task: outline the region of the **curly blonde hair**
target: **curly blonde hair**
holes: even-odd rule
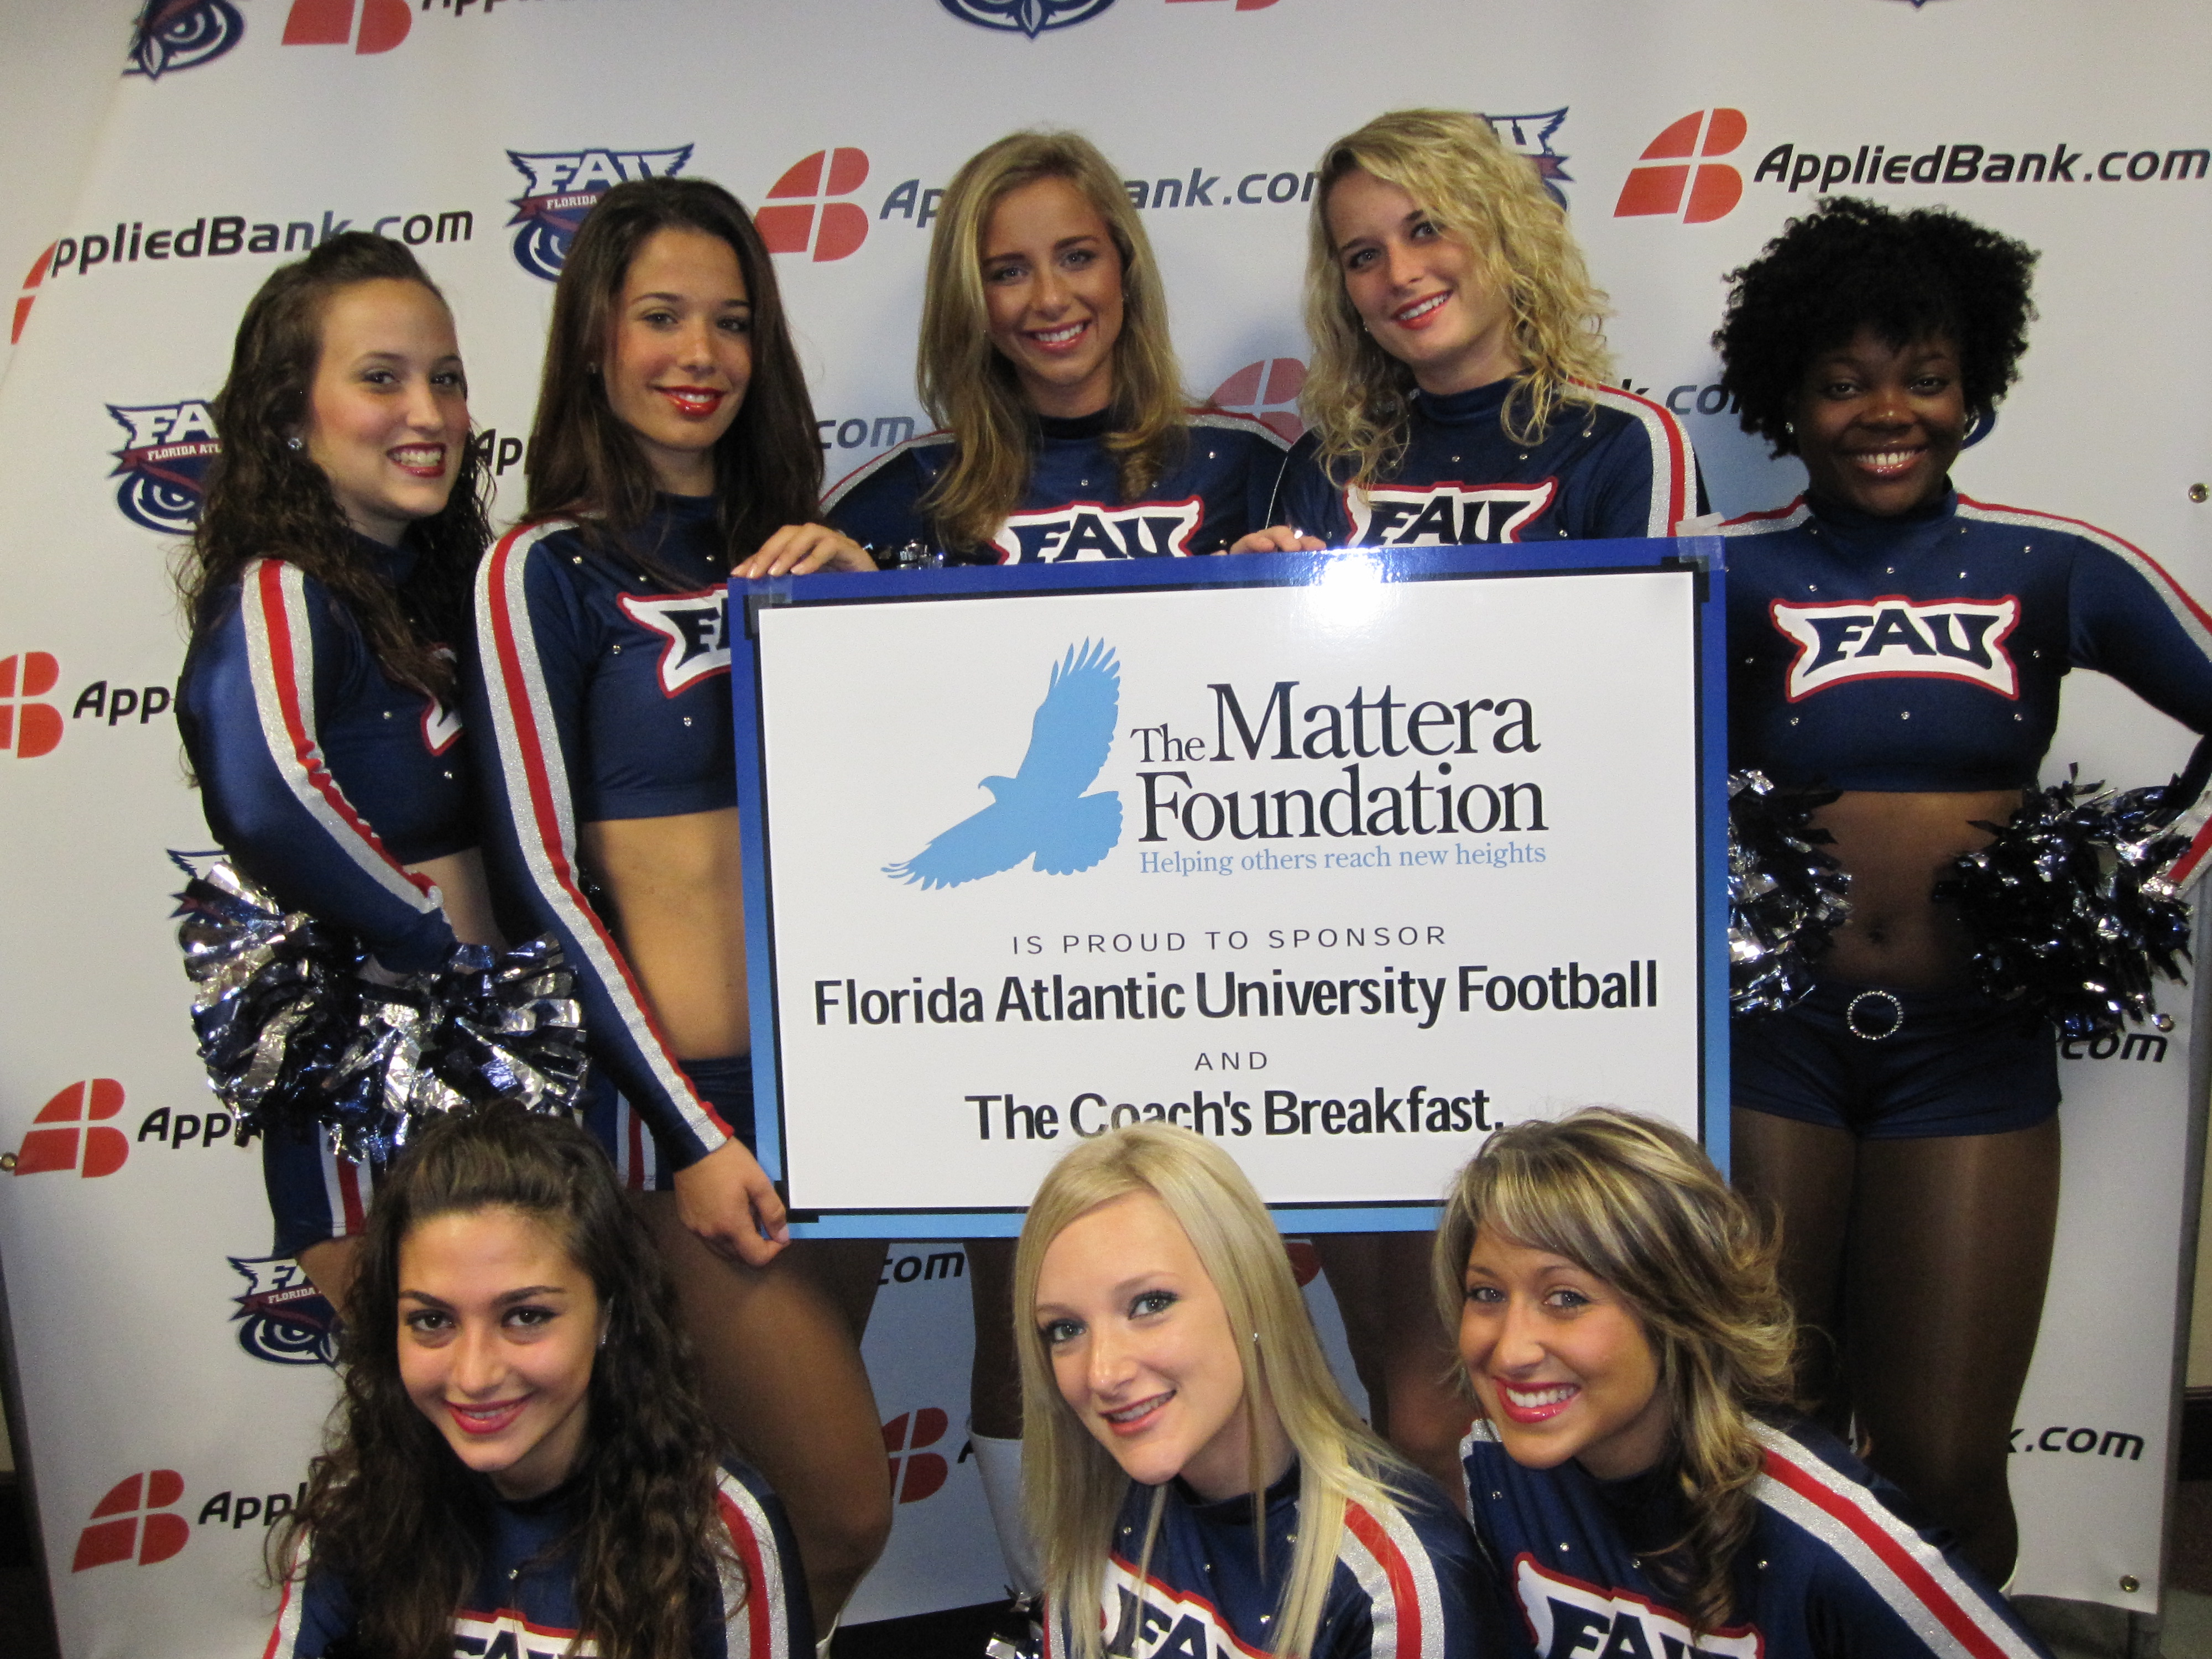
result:
[[[1332,189],[1354,170],[1405,191],[1449,235],[1474,252],[1486,278],[1511,304],[1514,346],[1523,367],[1500,413],[1504,432],[1516,443],[1536,443],[1564,403],[1592,403],[1587,386],[1606,381],[1613,370],[1602,330],[1608,301],[1593,284],[1561,207],[1548,196],[1528,159],[1508,149],[1481,115],[1431,108],[1387,112],[1327,147],[1321,160],[1310,217],[1304,306],[1315,355],[1301,400],[1305,419],[1319,438],[1318,460],[1339,482],[1364,488],[1388,477],[1401,459],[1409,433],[1413,372],[1370,338],[1347,295],[1327,216]]]
[[[1457,1330],[1465,1301],[1465,1270],[1478,1232],[1486,1227],[1524,1246],[1564,1257],[1620,1293],[1635,1314],[1652,1349],[1674,1426],[1673,1466],[1690,1520],[1683,1539],[1644,1560],[1680,1595],[1698,1631],[1717,1630],[1735,1615],[1732,1565],[1753,1533],[1763,1456],[1748,1409],[1790,1407],[1795,1322],[1778,1279],[1778,1239],[1687,1135],[1656,1121],[1609,1109],[1590,1107],[1556,1121],[1526,1121],[1498,1131],[1456,1177],[1432,1253],[1433,1291],[1447,1329]]]
[[[1033,417],[1012,366],[990,342],[981,264],[991,214],[1005,196],[1045,178],[1065,179],[1099,214],[1120,258],[1124,320],[1112,352],[1113,388],[1107,447],[1116,457],[1122,497],[1136,499],[1170,468],[1187,439],[1184,392],[1169,331],[1165,298],[1152,246],[1115,170],[1089,139],[1066,131],[1020,131],[991,144],[963,164],[946,189],[930,244],[917,360],[918,396],[933,420],[956,439],[955,456],[923,501],[947,547],[965,550],[987,543],[1014,508],[1033,467]]]

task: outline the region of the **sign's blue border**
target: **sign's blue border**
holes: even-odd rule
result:
[[[731,581],[727,598],[741,830],[758,1158],[771,1176],[781,1179],[785,1139],[769,881],[775,848],[765,807],[757,616],[768,607],[995,599],[1087,591],[1119,592],[1312,585],[1349,557],[1368,561],[1379,580],[1405,582],[1638,571],[1679,574],[1695,583],[1699,844],[1700,1137],[1724,1170],[1729,1162],[1724,543],[1717,537],[1402,550],[1368,550],[994,567]],[[895,1239],[1008,1236],[1019,1231],[1021,1210],[952,1210],[920,1206],[896,1211],[793,1212],[793,1235]],[[1439,1214],[1434,1204],[1276,1206],[1278,1222],[1292,1232],[1413,1231],[1434,1227]]]

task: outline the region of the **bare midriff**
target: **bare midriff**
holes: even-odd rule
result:
[[[461,943],[487,945],[503,949],[506,945],[493,915],[480,849],[471,848],[407,866],[410,872],[426,876],[438,886],[446,917]]]
[[[715,1058],[747,1053],[750,1049],[738,812],[733,806],[708,812],[589,823],[581,827],[582,854],[607,893],[603,912],[678,1059]]]
[[[1913,990],[1948,990],[1966,985],[1971,945],[1953,907],[1936,902],[1931,891],[1957,855],[1980,849],[1992,836],[1980,823],[2004,824],[2021,803],[2019,789],[1954,793],[1848,792],[1813,815],[1812,823],[1834,836],[1830,851],[1850,875],[1849,921],[1835,934],[1832,949],[1820,960],[1820,975],[1829,981]]]

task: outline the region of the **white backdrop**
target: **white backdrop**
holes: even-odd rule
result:
[[[176,882],[163,850],[207,845],[165,706],[182,652],[165,570],[210,437],[196,407],[220,382],[234,318],[282,252],[348,222],[410,239],[455,302],[475,396],[514,508],[555,253],[516,200],[576,197],[647,166],[711,177],[767,205],[836,476],[904,434],[930,195],[978,145],[1024,123],[1081,126],[1143,187],[1191,387],[1285,419],[1304,345],[1296,319],[1304,176],[1322,142],[1383,108],[1422,101],[1486,109],[1553,179],[1614,302],[1620,374],[1683,413],[1721,507],[1771,506],[1796,485],[1739,435],[1711,386],[1721,277],[1861,156],[1911,159],[1867,193],[1898,204],[1947,202],[2045,249],[2027,379],[1959,474],[1970,494],[2085,517],[2148,549],[2197,593],[2212,593],[2212,508],[2191,503],[2212,424],[2203,273],[2209,264],[2212,11],[2178,0],[2115,8],[2058,0],[161,0],[164,39],[117,80],[67,214],[27,240],[63,264],[17,292],[22,331],[1,388],[0,831],[16,867],[0,984],[0,1144],[25,1156],[0,1193],[0,1230],[32,1462],[64,1642],[70,1655],[238,1653],[258,1639],[269,1600],[252,1575],[266,1517],[296,1487],[331,1378],[286,1322],[253,1164],[208,1122],[166,913]],[[2050,1310],[2016,1443],[2026,1541],[2016,1589],[2149,1608],[2156,1595],[2172,1303],[2185,1169],[2185,1031],[2162,1053],[2144,1044],[2069,1065],[2065,1205]],[[2182,733],[2106,682],[2075,676],[2051,763],[2130,784],[2163,777],[2186,750]],[[972,1503],[934,1531],[971,1540],[970,1573],[892,1565],[862,1593],[872,1615],[972,1599],[989,1558]],[[957,1352],[870,1343],[887,1415],[958,1400]],[[1652,144],[1706,152],[1624,191]],[[958,1494],[965,1474],[902,1510],[901,1538]]]

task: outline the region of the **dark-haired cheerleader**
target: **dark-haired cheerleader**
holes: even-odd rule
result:
[[[2059,1193],[2058,1089],[2053,1035],[2041,1017],[1988,999],[1970,984],[1971,940],[1933,887],[1954,858],[1983,847],[2035,784],[2070,667],[2098,668],[2201,734],[2212,729],[2212,619],[2142,551],[2085,523],[1960,496],[1948,477],[1967,437],[2012,385],[2030,316],[2030,249],[1944,210],[1893,211],[1837,198],[1790,227],[1734,278],[1728,317],[1716,340],[1746,428],[1806,465],[1807,494],[1787,507],[1732,521],[1728,588],[1733,768],[1761,769],[1784,787],[1843,792],[1814,817],[1850,878],[1850,909],[1810,996],[1782,1013],[1740,1018],[1734,1026],[1734,1175],[1782,1212],[1784,1283],[1816,1335],[1808,1382],[1833,1422],[1854,1414],[1874,1464],[1957,1529],[1966,1555],[1999,1583],[2011,1572],[2018,1538],[2006,1477],[2008,1434],[2038,1332]],[[2201,834],[2174,872],[2185,877],[2205,850]],[[2177,827],[2186,836],[2203,823],[2194,807]]]
[[[265,1659],[442,1659],[461,1654],[573,1651],[611,1659],[812,1659],[811,1626],[796,1551],[776,1498],[755,1472],[720,1454],[719,1433],[700,1402],[672,1291],[649,1231],[627,1204],[599,1145],[574,1123],[497,1104],[430,1124],[397,1164],[373,1204],[345,1340],[343,1399],[300,1507],[270,1542],[284,1595]]]
[[[527,473],[527,515],[483,563],[477,587],[483,772],[496,810],[486,828],[502,893],[562,943],[586,1013],[589,1051],[612,1086],[592,1119],[665,1251],[699,1351],[708,1406],[787,1498],[824,1628],[880,1551],[890,1526],[890,1488],[876,1407],[858,1349],[884,1247],[817,1239],[787,1250],[784,1204],[755,1156],[742,871],[724,601],[727,578],[873,568],[856,544],[814,520],[822,473],[813,415],[765,246],[741,204],[708,180],[658,178],[618,185],[597,203],[574,241],[557,284]]]
[[[247,307],[214,415],[223,443],[180,582],[193,633],[178,698],[179,720],[210,827],[237,868],[290,908],[359,938],[387,977],[440,966],[458,942],[496,945],[472,817],[466,740],[452,710],[470,575],[489,538],[453,321],[443,299],[402,243],[362,233],[345,233],[271,276]],[[375,1165],[337,1156],[322,1137],[295,1126],[264,1133],[264,1164],[279,1254],[296,1255],[320,1291],[343,1307]]]

